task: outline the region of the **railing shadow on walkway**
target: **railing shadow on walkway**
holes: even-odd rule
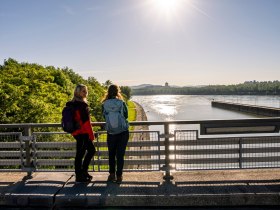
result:
[[[116,207],[121,206],[125,207],[138,206],[241,206],[255,206],[259,205],[276,206],[280,205],[280,176],[280,169],[268,169],[268,171],[263,169],[249,171],[243,170],[233,171],[216,171],[212,172],[204,171],[192,173],[186,172],[174,173],[174,181],[162,181],[162,173],[158,172],[128,172],[124,174],[124,180],[121,185],[114,183],[109,183],[106,181],[107,173],[101,172],[93,172],[94,180],[89,183],[76,183],[74,174],[69,172],[64,173],[58,172],[36,172],[31,179],[27,179],[20,180],[12,184],[7,181],[1,181],[0,186],[8,184],[6,188],[1,190],[0,206],[21,207],[42,207],[52,209],[61,209],[69,207],[85,208],[92,207]],[[214,175],[216,179],[210,179]],[[232,175],[232,178],[227,178]],[[259,174],[257,178],[254,177]]]

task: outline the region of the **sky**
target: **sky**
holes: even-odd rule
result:
[[[236,84],[254,80],[261,81],[267,81],[280,80],[280,0],[43,0],[0,0],[0,66],[5,59],[12,58],[20,62],[36,63],[45,66],[53,66],[59,68],[67,67],[85,78],[94,77],[101,83],[110,80],[114,83],[124,86],[132,86],[144,84],[164,85],[165,81],[171,85],[184,86],[197,85]]]

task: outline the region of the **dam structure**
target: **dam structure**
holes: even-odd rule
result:
[[[249,104],[231,103],[232,102],[217,101],[213,100],[211,103],[212,106],[215,107],[230,110],[242,112],[249,113],[262,116],[275,117],[280,117],[280,108],[271,107],[254,105]]]

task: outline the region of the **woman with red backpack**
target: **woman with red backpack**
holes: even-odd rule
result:
[[[75,168],[76,182],[91,182],[92,176],[88,172],[88,168],[92,158],[94,155],[96,150],[93,144],[94,135],[91,124],[90,117],[89,107],[87,102],[87,98],[88,92],[87,86],[80,84],[76,86],[72,100],[66,103],[66,106],[74,106],[74,118],[75,122],[78,122],[78,126],[79,128],[71,133],[76,140],[76,149],[75,164]]]

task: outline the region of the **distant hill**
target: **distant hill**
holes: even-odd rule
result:
[[[130,86],[131,89],[139,89],[151,87],[163,87],[161,85],[157,85],[147,84],[143,84],[135,86]]]
[[[260,82],[256,81],[250,82],[246,82],[234,85],[204,85],[179,87],[173,86],[145,85],[135,86],[139,88],[132,88],[132,95],[161,95],[165,94],[182,95],[280,95],[280,82],[277,80],[273,81],[262,81]]]
[[[140,84],[142,85],[130,86],[131,89],[138,89],[147,88],[162,87],[166,87],[162,85],[145,84]],[[197,85],[191,86],[185,86],[181,87],[183,86],[174,85],[170,85],[167,87],[178,88],[190,87],[188,88],[199,87],[197,88],[202,87],[204,87],[208,85],[199,85],[195,86]]]

